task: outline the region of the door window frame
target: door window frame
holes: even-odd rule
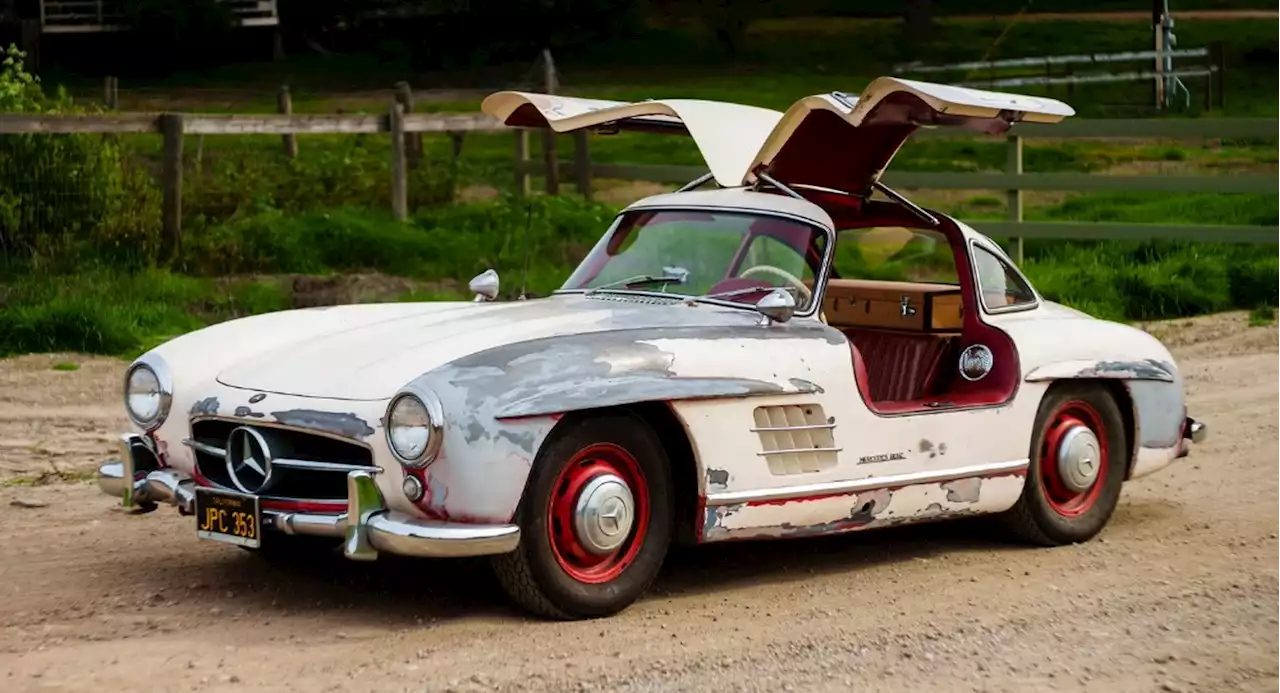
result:
[[[968,245],[968,259],[972,274],[972,282],[979,307],[986,314],[994,315],[1035,310],[1041,305],[1042,299],[1035,287],[1005,253],[992,243],[985,243],[976,238],[970,238]],[[1025,285],[1033,297],[1030,302],[1004,306],[990,307],[985,301],[980,270],[976,261],[976,250],[981,250],[990,254],[999,262],[1006,271],[1011,271],[1015,277]]]

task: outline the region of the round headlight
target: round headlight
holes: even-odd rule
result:
[[[156,363],[139,362],[130,368],[126,375],[125,384],[125,403],[127,413],[133,422],[144,429],[152,430],[160,426],[167,416],[170,407],[172,391],[162,364]]]
[[[441,431],[438,416],[434,416],[423,401],[413,394],[402,394],[392,402],[387,419],[387,435],[390,448],[403,464],[412,467],[420,467],[430,462],[434,457],[441,443]]]

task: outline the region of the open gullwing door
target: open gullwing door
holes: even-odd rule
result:
[[[792,104],[763,143],[742,178],[749,184],[762,169],[783,183],[813,185],[861,195],[867,194],[906,139],[920,127],[952,126],[993,134],[1005,133],[1015,122],[1055,123],[1075,113],[1070,106],[1054,99],[986,91],[882,76],[869,84],[858,97],[837,92],[806,97]]]
[[[920,127],[952,126],[994,134],[1005,133],[1015,122],[1056,122],[1075,113],[1071,107],[1054,99],[987,91],[888,77],[873,80],[858,97],[837,92],[806,97],[794,103],[785,113],[747,105],[692,99],[671,99],[624,102],[512,91],[494,92],[482,102],[482,110],[507,125],[518,127],[548,127],[559,133],[588,129],[690,134],[718,184],[729,187],[753,183],[761,170],[785,184],[804,184],[866,195],[906,139]]]
[[[482,102],[482,111],[513,127],[549,127],[556,132],[564,133],[586,128],[646,132],[688,134],[693,138],[716,182],[725,187],[743,185],[744,174],[760,146],[782,117],[782,113],[774,110],[732,103],[687,99],[647,100],[633,103],[511,91],[493,93]]]

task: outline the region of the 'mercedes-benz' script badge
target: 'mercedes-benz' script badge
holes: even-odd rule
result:
[[[969,381],[977,381],[989,374],[992,369],[994,360],[992,352],[987,346],[980,344],[975,344],[966,348],[961,354],[959,360],[959,370],[962,377]]]
[[[264,491],[272,480],[272,459],[270,449],[264,437],[254,429],[246,427],[238,427],[231,432],[227,442],[225,459],[230,480],[242,492],[252,494]]]

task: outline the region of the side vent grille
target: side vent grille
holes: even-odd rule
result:
[[[833,431],[836,425],[827,419],[821,406],[815,404],[770,406],[757,407],[754,411],[755,427],[751,430],[759,435],[763,451],[757,454],[766,458],[770,471],[775,475],[790,475],[818,472],[833,468],[836,464],[839,448],[835,448]]]

